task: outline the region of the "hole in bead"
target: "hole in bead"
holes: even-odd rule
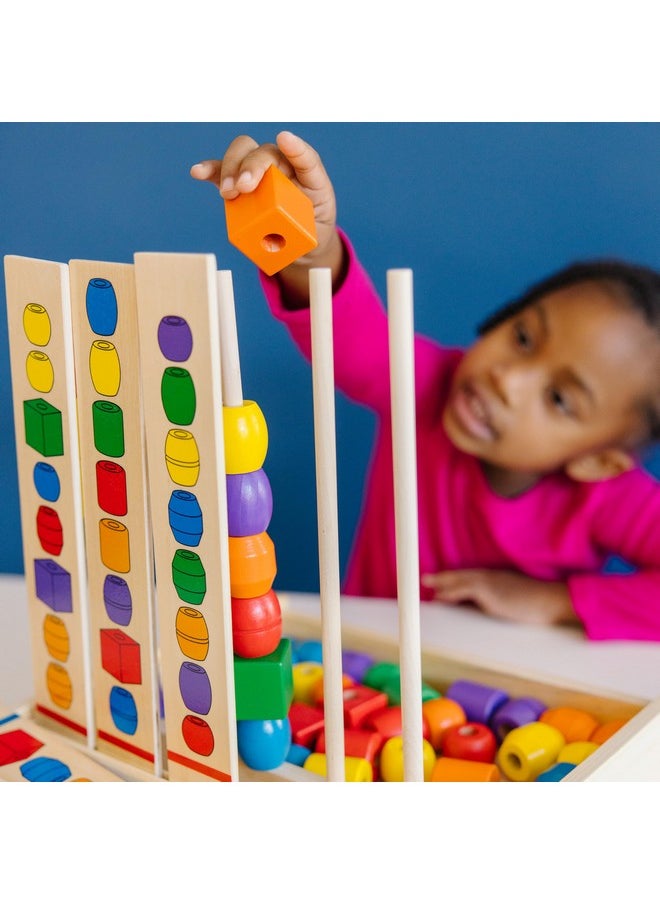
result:
[[[512,769],[519,771],[522,767],[522,762],[518,755],[511,752],[507,754],[507,760]]]
[[[284,236],[276,233],[271,233],[264,236],[261,241],[262,246],[264,250],[270,253],[275,253],[280,251],[285,247],[286,243]]]

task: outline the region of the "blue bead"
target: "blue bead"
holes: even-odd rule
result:
[[[308,640],[301,643],[296,650],[298,661],[305,662],[313,662],[322,663],[322,645],[320,641],[314,640]]]
[[[118,314],[117,299],[113,285],[109,280],[102,278],[92,278],[88,284],[86,294],[86,309],[88,321],[91,328],[97,335],[110,336],[114,334],[117,324]]]
[[[237,729],[238,751],[241,758],[248,767],[260,771],[275,769],[284,763],[288,754],[291,744],[291,729],[289,718],[268,720],[237,720]]]
[[[289,751],[286,757],[286,762],[302,767],[309,756],[311,752],[307,747],[299,744],[291,744]]]
[[[536,781],[553,782],[561,781],[565,776],[575,768],[574,764],[566,762],[558,762],[537,776]]]
[[[20,767],[21,773],[26,780],[32,782],[61,782],[66,780],[71,777],[71,771],[67,765],[58,759],[43,756],[34,758],[29,760]]]
[[[60,493],[60,480],[54,467],[46,462],[38,462],[33,469],[33,479],[35,488],[40,497],[48,501],[54,502],[58,500]]]

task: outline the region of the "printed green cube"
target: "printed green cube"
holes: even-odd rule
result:
[[[58,456],[64,454],[62,416],[61,411],[42,398],[23,401],[23,406],[26,444],[45,456]]]
[[[267,656],[250,659],[234,655],[236,714],[236,720],[257,720],[282,719],[287,717],[293,698],[292,650],[290,638],[282,638],[276,650]]]

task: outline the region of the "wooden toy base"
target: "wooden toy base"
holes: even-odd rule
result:
[[[660,782],[660,644],[616,643],[590,643],[572,629],[533,628],[491,620],[476,611],[423,606],[421,616],[423,679],[441,688],[457,678],[489,682],[514,694],[536,695],[549,704],[581,706],[603,720],[627,717],[630,721],[562,781]],[[0,652],[7,668],[0,677],[0,697],[5,709],[22,710],[39,722],[39,716],[19,703],[30,698],[32,681],[28,653],[25,582],[22,576],[3,575],[0,584]],[[398,655],[396,603],[342,598],[342,640],[344,648],[360,650],[384,661],[395,661]],[[279,593],[285,633],[302,639],[318,639],[320,631],[319,600],[314,594]],[[126,781],[164,781],[96,750],[90,751],[79,736],[59,733],[65,741]],[[239,782],[324,781],[318,775],[288,763],[270,772],[254,771],[239,763]]]

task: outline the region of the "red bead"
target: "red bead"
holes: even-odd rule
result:
[[[387,694],[362,685],[357,684],[343,690],[343,705],[345,726],[351,728],[361,727],[364,720],[379,710],[384,709],[388,704]]]
[[[247,658],[257,658],[268,655],[276,649],[280,641],[282,632],[282,618],[279,600],[272,589],[263,595],[247,599],[233,597],[231,601],[232,611],[232,631],[234,651],[237,655]]]
[[[346,729],[344,733],[344,755],[365,759],[373,764],[385,740],[381,735],[374,731],[363,729]],[[325,729],[318,736],[315,746],[315,752],[326,753],[326,744]]]
[[[302,702],[294,701],[289,708],[288,717],[291,729],[291,738],[292,742],[312,749],[318,736],[324,727],[324,709]]]
[[[376,731],[386,740],[392,737],[401,736],[403,731],[402,720],[402,708],[399,704],[395,706],[389,706],[370,715],[364,722],[364,727]],[[422,719],[423,735],[424,739],[429,740],[430,736],[430,729],[427,721],[424,716]]]
[[[451,758],[489,763],[494,762],[497,750],[497,740],[495,735],[489,727],[481,723],[469,722],[464,725],[456,726],[448,730],[444,735],[442,741],[442,754]]]

